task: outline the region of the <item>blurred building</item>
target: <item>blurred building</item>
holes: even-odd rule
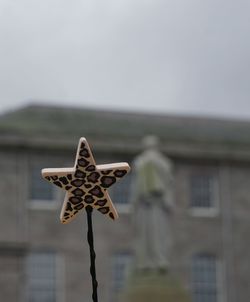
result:
[[[122,161],[132,162],[133,158],[141,151],[141,138],[147,134],[154,134],[160,137],[163,151],[173,160],[175,183],[175,205],[172,220],[172,229],[174,236],[171,264],[171,270],[191,293],[194,302],[245,302],[250,296],[250,268],[249,264],[250,246],[249,232],[250,226],[250,122],[185,117],[127,113],[40,106],[30,106],[2,115],[0,119],[0,228],[0,285],[1,301],[10,302],[55,302],[80,301],[91,302],[91,282],[89,272],[89,254],[86,236],[86,216],[83,210],[71,224],[63,225],[58,221],[64,193],[41,178],[40,169],[47,167],[73,167],[78,138],[85,135],[91,145],[98,164]],[[133,258],[133,233],[131,211],[129,200],[129,185],[133,176],[132,172],[109,191],[120,215],[120,219],[114,222],[99,213],[95,213],[93,218],[97,259],[97,275],[99,283],[99,299],[103,302],[117,301],[117,297],[122,290],[129,266]]]

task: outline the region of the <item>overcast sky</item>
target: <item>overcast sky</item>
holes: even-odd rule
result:
[[[6,110],[32,102],[60,104],[78,106],[120,108],[133,110],[172,113],[221,115],[229,117],[239,117],[250,118],[250,0],[93,0],[0,0],[0,111]]]

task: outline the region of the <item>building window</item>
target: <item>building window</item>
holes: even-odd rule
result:
[[[209,209],[217,207],[218,199],[218,180],[215,173],[205,173],[200,172],[198,173],[193,173],[190,178],[190,202],[191,208]]]
[[[133,174],[129,173],[120,181],[115,184],[112,188],[110,192],[111,198],[114,203],[120,205],[127,205],[129,202],[130,192],[132,175]]]
[[[121,253],[117,253],[113,256],[112,263],[112,286],[111,290],[113,298],[114,299],[111,300],[116,301],[118,294],[122,292],[128,276],[131,263],[132,259],[131,253],[125,252],[119,252]]]
[[[57,291],[56,268],[56,257],[55,253],[51,252],[36,252],[34,253],[30,253],[27,257],[26,261],[27,291],[27,302],[57,302]]]
[[[52,185],[43,179],[41,175],[41,169],[45,167],[41,164],[36,164],[32,163],[30,166],[29,185],[30,183],[29,198],[30,200],[39,201],[51,201],[55,199],[55,191]]]
[[[218,302],[218,282],[217,278],[218,274],[217,269],[217,263],[215,255],[200,254],[202,255],[194,255],[192,262],[192,286],[193,302]]]

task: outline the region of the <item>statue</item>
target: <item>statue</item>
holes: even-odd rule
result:
[[[133,166],[134,177],[133,186],[131,193],[131,200],[133,207],[133,214],[136,238],[135,243],[135,262],[126,282],[124,289],[121,293],[118,300],[120,302],[160,302],[164,301],[173,302],[191,302],[190,295],[186,290],[185,287],[179,278],[171,272],[169,263],[170,261],[170,251],[172,239],[170,225],[171,227],[171,215],[173,204],[173,178],[171,161],[158,151],[158,138],[153,136],[147,136],[143,141],[145,150],[135,159]]]
[[[171,243],[171,235],[169,221],[171,210],[173,203],[173,184],[172,165],[170,160],[162,155],[158,150],[158,139],[154,136],[146,136],[143,141],[145,150],[135,159],[133,166],[134,177],[133,186],[131,193],[131,202],[133,206],[135,230],[136,235],[135,258],[135,268],[139,270],[148,271],[167,272],[169,265],[169,255]]]

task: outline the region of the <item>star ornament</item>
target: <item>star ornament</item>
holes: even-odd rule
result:
[[[98,165],[97,166],[87,141],[83,136],[79,141],[74,167],[70,168],[48,168],[42,169],[42,174],[43,178],[66,191],[66,193],[61,212],[60,217],[61,222],[65,224],[71,221],[79,211],[83,209],[88,205],[113,219],[119,218],[117,212],[112,202],[107,190],[110,186],[114,184],[129,172],[130,168],[126,162]]]

